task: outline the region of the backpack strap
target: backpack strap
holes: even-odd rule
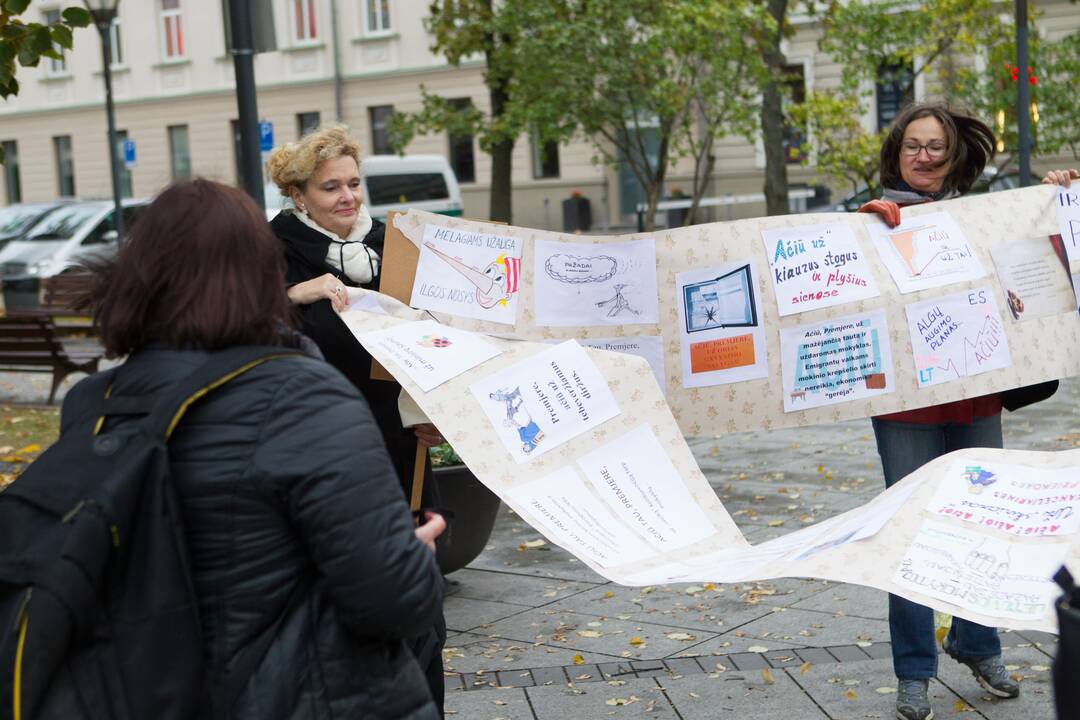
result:
[[[302,353],[284,347],[270,346],[243,346],[212,352],[205,362],[190,374],[176,383],[155,403],[148,419],[147,429],[151,434],[168,440],[189,407],[204,396],[238,376],[267,361],[287,357],[303,357]]]

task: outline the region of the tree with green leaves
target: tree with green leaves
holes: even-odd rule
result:
[[[753,98],[764,68],[754,46],[745,42],[747,36],[762,32],[768,21],[753,2],[738,0],[720,3],[709,0],[555,0],[544,3],[548,14],[518,39],[518,107],[529,108],[534,127],[543,140],[564,141],[578,133],[592,141],[597,160],[610,166],[626,165],[644,190],[646,227],[651,229],[670,166],[679,158],[692,157],[694,164],[691,218],[710,180],[715,161],[712,149],[716,139],[731,131],[751,136],[756,123]]]
[[[389,127],[394,148],[400,152],[418,134],[439,131],[476,136],[481,148],[492,156],[489,219],[505,222],[512,222],[512,155],[515,142],[525,129],[521,113],[512,113],[513,89],[518,80],[518,70],[515,63],[515,40],[528,25],[529,6],[533,4],[526,0],[432,0],[425,26],[433,37],[432,51],[444,55],[451,65],[458,66],[480,54],[485,60],[484,79],[488,91],[490,110],[485,113],[472,104],[463,107],[421,88],[423,105],[419,113],[396,113]]]
[[[90,14],[85,8],[71,7],[64,9],[58,22],[47,25],[36,22],[26,22],[20,17],[29,7],[31,0],[0,0],[0,98],[7,98],[18,94],[19,86],[16,76],[18,66],[36,67],[42,57],[61,59],[62,50],[72,48],[73,29],[88,26],[92,20]],[[3,152],[0,148],[0,162],[3,162]]]
[[[0,0],[0,97],[5,98],[18,94],[19,86],[16,76],[17,66],[36,67],[42,57],[61,59],[61,51],[72,49],[73,29],[88,26],[91,22],[91,15],[84,7],[70,7],[63,10],[59,21],[50,25],[34,22],[26,22],[20,17],[29,7],[31,0]]]
[[[922,77],[930,95],[965,109],[993,126],[999,138],[999,168],[1009,164],[1017,146],[1015,117],[1016,81],[1029,82],[1029,78],[1013,78],[1010,70],[1015,59],[1015,27],[1010,16],[994,0],[926,0],[922,2],[855,0],[830,3],[820,14],[825,32],[818,46],[844,68],[839,87],[811,92],[801,106],[791,108],[790,119],[805,126],[812,142],[807,144],[806,161],[837,182],[858,189],[866,185],[875,197],[881,193],[877,180],[880,147],[886,131],[866,129],[861,121],[874,97],[873,85],[884,74],[896,83],[903,97],[914,97],[914,85]],[[1032,96],[1038,110],[1035,153],[1052,154],[1080,147],[1080,134],[1072,105],[1076,74],[1080,69],[1080,33],[1053,43],[1041,40],[1031,31],[1034,82]]]

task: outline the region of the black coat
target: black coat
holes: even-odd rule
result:
[[[416,451],[416,439],[412,431],[403,430],[397,403],[401,388],[397,383],[370,379],[372,357],[363,347],[333,309],[329,300],[322,300],[311,304],[295,306],[300,318],[302,332],[315,341],[326,360],[348,378],[367,400],[407,494],[411,487]],[[367,285],[361,285],[325,262],[330,242],[327,236],[306,226],[290,212],[282,212],[274,218],[270,226],[283,244],[286,262],[286,278],[290,285],[313,279],[330,272],[346,286],[378,289],[378,275]],[[364,243],[382,256],[385,225],[375,219]],[[430,477],[425,483],[422,500],[424,507],[436,507],[439,501]]]
[[[337,371],[314,359],[300,357],[266,361],[192,406],[169,443],[171,471],[183,512],[207,660],[212,671],[219,671],[283,612],[292,589],[306,582],[306,592],[288,615],[236,704],[232,717],[255,720],[393,719],[428,720],[438,717],[422,672],[404,640],[428,629],[441,610],[442,582],[431,551],[416,539],[410,514],[365,402]],[[120,370],[113,384],[113,396],[155,394],[196,367],[206,356],[196,351],[149,350],[134,354]],[[61,431],[88,421],[84,385],[77,385],[64,403]]]

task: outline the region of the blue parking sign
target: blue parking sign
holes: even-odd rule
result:
[[[268,152],[273,149],[274,143],[273,123],[269,121],[259,121],[258,128],[259,126],[260,152]]]
[[[134,140],[128,139],[123,140],[123,155],[125,167],[129,170],[136,165],[136,144]]]

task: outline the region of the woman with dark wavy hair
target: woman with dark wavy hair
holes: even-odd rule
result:
[[[995,138],[990,128],[980,121],[940,104],[913,104],[898,115],[882,147],[880,169],[883,198],[866,203],[859,211],[876,213],[892,228],[900,223],[900,207],[958,197],[969,191],[995,154]],[[872,421],[887,488],[938,456],[960,449],[974,447],[1003,448],[1001,419],[1002,401],[1000,392],[915,410],[874,417]],[[894,671],[899,681],[896,708],[899,720],[927,720],[934,716],[928,697],[929,680],[938,674],[933,610],[890,593],[889,615]],[[1016,698],[1020,687],[1011,677],[1001,659],[1001,647],[997,630],[955,617],[942,645],[947,655],[968,666],[981,686],[992,695],[1002,698]],[[1049,171],[1043,181],[1067,186],[1079,176],[1076,170]]]
[[[416,528],[367,402],[339,372],[321,360],[297,354],[255,366],[193,405],[169,441],[170,478],[180,503],[195,595],[198,599],[205,662],[211,677],[224,677],[269,628],[277,628],[227,716],[250,720],[349,718],[436,720],[439,716],[422,671],[406,643],[441,615],[443,584],[434,557],[434,540],[445,525],[439,516]],[[111,381],[110,397],[159,395],[204,363],[211,351],[250,345],[297,347],[280,246],[255,203],[240,190],[204,179],[167,187],[136,224],[114,262],[92,268],[96,279],[88,300],[108,356],[128,356]],[[95,384],[84,381],[71,390],[63,406],[61,432],[91,422],[100,399],[89,396]]]

